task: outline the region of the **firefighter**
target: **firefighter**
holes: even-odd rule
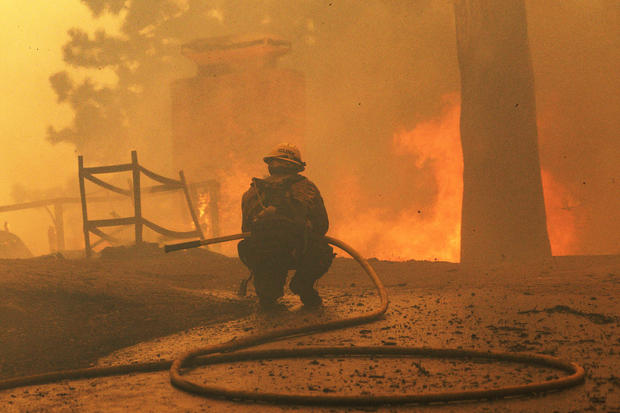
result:
[[[270,175],[263,179],[253,178],[249,189],[242,197],[242,232],[251,232],[252,236],[238,243],[238,250],[241,260],[250,269],[261,309],[266,311],[286,308],[277,301],[282,295],[289,270],[296,270],[289,285],[290,290],[298,295],[306,308],[316,308],[321,306],[322,300],[315,288],[316,281],[328,271],[334,256],[333,249],[324,238],[329,226],[328,217],[320,192],[312,182],[299,173],[306,169],[299,150],[295,145],[283,143],[276,146],[264,159]]]

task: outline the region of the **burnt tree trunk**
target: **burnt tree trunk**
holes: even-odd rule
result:
[[[533,72],[528,43],[524,0],[455,0],[455,9],[458,55],[461,78],[461,115],[460,128],[464,162],[461,243],[461,262],[465,264],[485,265],[503,262],[524,262],[543,261],[551,257],[550,247],[547,230],[538,151]]]

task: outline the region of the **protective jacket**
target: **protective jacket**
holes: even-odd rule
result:
[[[290,195],[293,201],[299,203],[304,213],[307,224],[312,235],[320,237],[324,236],[328,230],[329,224],[327,213],[320,193],[317,187],[307,178],[299,174],[289,174],[285,175],[271,175],[261,181],[270,184],[278,184],[290,188]],[[264,209],[264,204],[262,199],[266,195],[259,193],[261,192],[257,185],[253,184],[248,191],[245,192],[242,198],[242,232],[251,231],[252,224],[257,217]]]

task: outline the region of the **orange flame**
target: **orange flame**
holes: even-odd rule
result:
[[[338,185],[339,190],[332,193],[326,201],[330,215],[330,235],[344,240],[366,256],[386,260],[401,261],[410,259],[460,261],[460,243],[463,163],[459,129],[460,99],[458,93],[444,96],[444,107],[439,117],[418,123],[412,130],[395,132],[391,144],[391,154],[396,159],[406,157],[417,169],[430,171],[434,182],[428,182],[436,188],[435,201],[430,208],[424,209],[413,203],[395,212],[386,208],[365,208],[366,190],[358,176],[352,174],[341,176]],[[547,217],[547,224],[552,250],[555,255],[573,253],[576,244],[574,207],[578,204],[571,194],[549,172],[541,170]],[[249,167],[231,156],[229,160],[230,167],[219,176],[222,190],[219,207],[222,234],[239,232],[241,221],[241,196],[247,190],[252,174]],[[222,252],[232,255],[236,254],[235,244],[224,244]]]
[[[392,143],[392,152],[394,156],[408,156],[418,169],[428,168],[432,170],[437,190],[436,201],[429,211],[423,211],[415,205],[411,205],[394,214],[380,208],[359,210],[362,192],[358,179],[351,175],[342,186],[348,189],[336,200],[333,230],[334,235],[347,240],[365,255],[390,260],[420,259],[458,261],[460,257],[460,230],[463,165],[459,131],[460,106],[456,95],[445,96],[446,105],[439,118],[419,123],[410,131],[399,132],[394,135]]]
[[[460,108],[459,95],[453,94],[444,97],[444,109],[438,118],[419,123],[412,130],[395,133],[392,143],[392,153],[396,156],[409,156],[417,169],[430,168],[437,188],[436,201],[430,211],[419,211],[415,204],[404,208],[395,214],[378,208],[359,210],[363,200],[363,190],[356,175],[347,177],[342,184],[345,189],[335,200],[332,231],[336,236],[348,240],[365,255],[390,260],[418,259],[460,261],[460,242],[463,162],[459,126]],[[577,241],[575,208],[579,207],[577,200],[547,171],[541,170],[550,244],[554,255],[574,254]]]
[[[580,206],[576,199],[571,195],[569,191],[556,180],[549,172],[542,170],[542,178],[544,193],[548,233],[553,255],[566,255],[576,253],[577,240],[576,231],[576,213],[574,209]]]
[[[210,201],[210,197],[208,192],[203,191],[198,194],[197,204],[198,214],[198,221],[201,226],[204,234],[208,233],[211,226],[209,218],[208,209]]]
[[[541,173],[544,194],[548,233],[553,255],[561,255],[578,254],[580,247],[576,224],[580,216],[584,214],[584,210],[579,199],[558,179],[558,175],[543,167]],[[539,110],[537,118],[537,125],[541,150],[541,155],[557,156],[562,147],[563,136],[555,126],[562,123],[561,115],[555,105],[548,105]],[[552,170],[553,163],[549,163]],[[544,162],[545,157],[541,156]]]

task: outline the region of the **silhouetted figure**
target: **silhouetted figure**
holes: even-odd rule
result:
[[[305,169],[305,164],[301,159],[300,152],[296,146],[284,143],[277,146],[264,159],[268,166],[269,176],[263,179],[253,178],[250,188],[242,197],[242,232],[252,232],[251,237],[238,243],[238,249],[240,258],[253,274],[254,284],[261,308],[267,310],[281,308],[277,301],[283,294],[283,290],[289,270],[296,270],[289,286],[292,292],[299,295],[305,307],[319,307],[323,301],[314,287],[315,282],[327,272],[333,260],[333,250],[324,238],[329,226],[328,218],[320,192],[312,182],[298,173]]]

